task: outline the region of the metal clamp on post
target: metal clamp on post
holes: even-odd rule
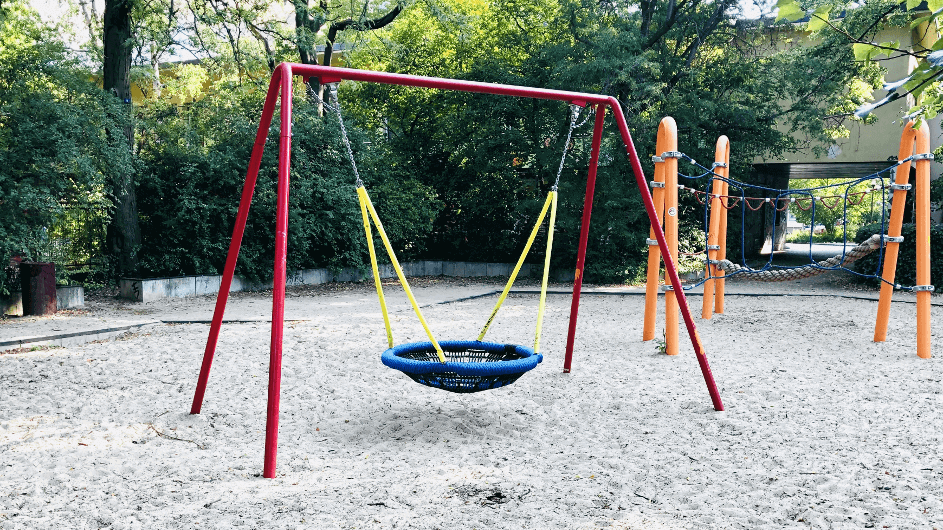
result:
[[[924,160],[934,160],[934,155],[931,153],[922,153],[920,154],[916,154],[911,156],[910,158],[915,161]]]
[[[650,246],[658,246],[658,241],[655,239],[651,239],[647,238],[646,241],[647,245]]]
[[[902,236],[898,236],[894,237],[885,235],[882,235],[882,238],[885,243],[900,243],[904,242],[904,237]]]
[[[714,162],[711,169],[719,167],[722,168],[727,168],[728,166],[728,164],[723,162]]]
[[[720,245],[707,245],[706,248],[708,250],[720,250]]]
[[[669,284],[665,284],[661,285],[661,290],[664,291],[674,291],[674,289],[673,285]]]
[[[889,187],[892,191],[907,191],[911,190],[913,186],[910,184],[901,184],[893,183],[889,185]]]
[[[650,181],[650,187],[653,188],[665,188],[665,183],[663,182],[654,181]]]
[[[664,159],[662,157],[656,156],[652,156],[651,158],[653,163],[660,163],[664,162]]]
[[[931,293],[935,291],[935,287],[932,285],[918,285],[913,287],[913,292],[931,292]]]
[[[678,151],[668,151],[663,153],[662,152],[661,158],[665,159],[670,158],[680,158],[682,157],[682,153]]]

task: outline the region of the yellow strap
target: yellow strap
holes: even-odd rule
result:
[[[387,335],[389,347],[392,348],[394,343],[389,317],[388,311],[382,287],[375,250],[372,237],[372,232],[370,226],[370,220],[367,212],[366,203],[363,195],[358,194],[359,200],[371,262],[375,284],[381,308]]]
[[[542,284],[539,304],[534,345],[534,352],[539,354],[539,345],[545,306],[546,297],[552,250],[555,222],[555,218],[557,207],[557,191],[551,191],[552,203],[548,229],[548,235]]]
[[[413,295],[380,220],[365,190],[362,186],[357,188],[358,194],[365,203],[380,236],[384,244],[401,284],[403,287],[418,318],[435,349],[440,362],[445,363],[446,361],[442,348],[435,339]]]
[[[522,266],[531,246],[546,215],[548,209],[555,196],[554,192],[551,191],[543,207],[520,258],[517,263],[510,277],[489,318],[483,328],[477,340],[481,341],[495,318],[498,311],[505,300]]]

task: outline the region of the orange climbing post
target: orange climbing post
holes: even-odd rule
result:
[[[647,242],[649,251],[647,275],[645,307],[643,327],[643,341],[655,339],[655,328],[657,311],[661,255],[653,225]],[[653,158],[655,164],[654,175],[651,184],[653,202],[659,225],[663,223],[664,218],[665,194],[665,178],[666,164],[664,159],[656,154]],[[661,153],[677,150],[677,129],[675,121],[670,117],[665,117],[659,125],[656,144],[656,152]],[[669,245],[672,240],[668,239]]]
[[[670,257],[672,263],[678,264],[679,250],[678,237],[679,233],[678,220],[678,160],[681,154],[677,150],[677,135],[675,131],[674,140],[674,145],[668,147],[668,151],[661,153],[661,157],[665,160],[665,198],[664,231]],[[666,282],[665,291],[665,354],[670,355],[677,355],[679,351],[679,309],[678,298],[673,286]]]
[[[722,299],[723,293],[722,288],[717,294],[719,300],[715,305],[715,282],[722,282],[724,279],[715,279],[722,274],[715,264],[720,250],[721,220],[723,216],[724,233],[726,229],[726,199],[724,191],[725,180],[729,175],[730,142],[726,136],[720,136],[717,141],[715,151],[715,160],[712,170],[721,178],[714,178],[707,202],[710,212],[707,247],[706,279],[704,286],[702,305],[702,318],[709,320],[714,312],[722,313],[723,304]],[[717,311],[718,306],[721,310]]]
[[[721,197],[720,221],[718,231],[716,260],[726,260],[727,238],[728,216],[729,209],[733,207],[729,201],[729,182],[723,179],[720,193]],[[725,274],[715,280],[715,302],[714,313],[723,314],[724,310]],[[727,151],[725,157],[725,163],[729,166],[729,154],[730,147],[728,142]],[[727,166],[723,174],[728,179],[730,174]]]
[[[916,185],[915,210],[917,219],[916,234],[916,278],[917,284],[914,288],[917,298],[917,355],[922,358],[930,358],[930,296],[934,288],[930,283],[930,203],[929,198],[930,152],[928,127],[925,120],[918,129],[914,129],[914,122],[908,122],[902,134],[898,158],[901,162],[896,171],[895,181],[892,186],[893,194],[890,218],[886,238],[886,245],[878,310],[874,336],[874,342],[882,342],[886,340],[891,301],[895,284],[896,269],[899,252],[899,245],[903,240],[901,233],[907,191],[912,187],[908,183],[912,161],[916,162]]]

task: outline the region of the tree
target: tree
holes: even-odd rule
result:
[[[126,107],[126,118],[123,139],[130,155],[133,144],[134,130],[130,120],[131,102],[130,75],[133,39],[131,14],[134,6],[133,0],[106,0],[103,19],[103,46],[104,56],[102,74],[104,90],[115,95]],[[107,240],[109,253],[113,259],[117,275],[126,275],[135,273],[137,269],[137,252],[141,244],[141,237],[138,216],[137,199],[133,173],[129,172],[119,175],[113,184],[112,196],[115,207],[108,229]]]
[[[60,28],[43,26],[37,14],[18,2],[4,4],[0,11],[0,259],[5,260],[16,254],[28,259],[44,259],[43,250],[44,240],[66,206],[112,206],[107,194],[112,182],[131,173],[131,161],[124,135],[127,125],[127,118],[118,100],[89,81],[91,74],[68,55],[65,45],[59,40]],[[0,276],[0,293],[10,289]]]
[[[611,94],[622,104],[639,151],[647,155],[654,152],[654,133],[662,116],[673,115],[680,126],[684,151],[698,160],[711,159],[717,135],[727,134],[738,150],[733,174],[746,180],[752,158],[814,147],[813,139],[828,140],[848,133],[839,117],[856,107],[870,90],[847,90],[858,85],[871,87],[878,69],[855,62],[850,48],[837,53],[827,42],[788,50],[775,45],[764,28],[733,22],[738,9],[731,1],[635,2],[496,0],[487,3],[454,1],[415,6],[390,30],[381,32],[350,56],[351,65],[373,69]],[[513,253],[531,203],[546,190],[546,178],[556,170],[565,134],[565,111],[558,105],[362,84],[349,92],[360,104],[352,110],[366,127],[381,132],[393,151],[391,164],[408,170],[436,189],[446,206],[434,232],[448,253],[491,253],[491,257],[505,259]],[[648,224],[620,142],[605,142],[591,227],[590,273],[598,281],[616,281],[632,277],[642,261]],[[575,170],[562,186],[558,264],[572,264],[585,174]],[[691,248],[702,245],[703,232],[698,232],[704,211],[692,201],[683,202],[681,218],[692,221],[682,230],[692,241]],[[588,131],[579,131],[569,161],[575,169],[586,161]]]
[[[875,207],[875,197],[870,190],[872,184],[870,180],[863,181],[832,179],[807,179],[798,181],[806,192],[789,194],[789,198],[796,199],[789,208],[796,220],[809,226],[820,225],[824,226],[829,238],[840,240],[839,230],[852,230],[847,235],[850,240],[859,226],[881,220],[884,205],[879,193],[877,196],[878,205]]]

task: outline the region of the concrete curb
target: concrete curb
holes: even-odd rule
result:
[[[11,340],[0,341],[0,351],[22,348],[30,348],[40,346],[57,346],[62,347],[79,345],[98,340],[107,340],[127,331],[141,328],[147,326],[160,324],[160,321],[150,321],[137,324],[101,329],[35,337],[23,337]]]
[[[189,276],[169,278],[124,278],[119,281],[120,298],[138,302],[148,302],[163,298],[175,298],[213,294],[219,291],[222,275],[210,276]],[[401,263],[405,277],[432,276],[471,277],[508,277],[515,265],[504,263],[426,261]],[[288,272],[286,286],[315,285],[333,282],[354,282],[372,279],[372,272],[347,268],[334,273],[327,269],[311,269]],[[272,282],[252,284],[237,276],[233,279],[230,292],[272,289]],[[518,276],[526,277],[542,273],[542,264],[524,264]],[[388,279],[397,277],[391,264],[379,265],[380,278]],[[572,281],[572,271],[560,271],[553,275],[556,281]]]
[[[84,306],[84,288],[81,286],[61,286],[56,288],[57,308],[59,310],[75,308]],[[0,297],[0,314],[11,316],[23,316],[22,292],[15,292],[10,295]]]

